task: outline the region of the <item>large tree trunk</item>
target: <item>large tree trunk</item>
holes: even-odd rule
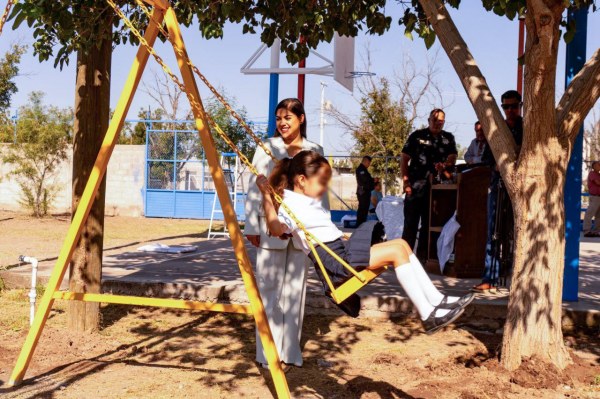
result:
[[[524,357],[535,355],[551,362],[559,368],[563,368],[571,362],[563,341],[561,321],[565,246],[564,191],[566,168],[570,153],[570,145],[568,140],[559,136],[557,129],[555,105],[555,88],[558,45],[560,37],[559,26],[564,8],[560,2],[549,0],[528,1],[528,11],[526,17],[527,37],[525,53],[524,139],[517,170],[509,189],[515,212],[515,258],[508,312],[502,348],[502,364],[509,369],[517,368]]]
[[[562,339],[561,321],[562,287],[564,263],[564,184],[567,163],[570,153],[570,140],[558,133],[555,106],[555,86],[560,20],[564,7],[560,0],[528,0],[526,17],[527,35],[525,67],[524,141],[519,156],[514,142],[483,76],[441,0],[420,0],[421,4],[461,81],[483,127],[512,201],[515,213],[515,250],[514,267],[501,355],[502,365],[511,370],[519,366],[524,357],[536,355],[563,369],[570,361]]]
[[[99,47],[93,45],[87,52],[79,51],[77,55],[77,68],[73,152],[72,210],[73,214],[79,203],[80,199],[98,153],[109,122],[110,104],[110,79],[112,44],[110,38],[103,41]],[[102,182],[79,241],[71,262],[69,288],[72,292],[101,293],[102,261],[106,180],[106,176]],[[68,328],[78,331],[95,331],[99,325],[99,303],[70,301],[68,309]],[[111,22],[108,18],[105,22],[110,26]]]
[[[515,216],[515,241],[514,266],[509,298],[508,312],[504,332],[501,356],[502,364],[511,371],[519,366],[523,358],[535,355],[561,368],[569,364],[570,358],[564,346],[561,326],[563,275],[565,242],[564,223],[564,189],[566,160],[564,147],[554,138],[538,146],[535,151],[521,156],[523,174],[516,181],[517,192],[511,192]],[[530,128],[527,133],[535,134]]]

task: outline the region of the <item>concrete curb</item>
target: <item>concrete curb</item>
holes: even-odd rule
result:
[[[243,285],[239,283],[232,283],[214,284],[201,286],[187,283],[139,282],[112,280],[107,280],[103,282],[104,292],[115,294],[179,298],[203,301],[213,301],[237,303],[249,303]],[[399,317],[405,317],[413,313],[412,305],[408,298],[398,295],[377,296],[373,295],[363,295],[361,299],[360,318],[382,318],[387,319]],[[476,324],[489,329],[498,329],[506,318],[508,300],[496,300],[476,299],[468,309],[462,319],[466,324]],[[563,306],[562,326],[565,331],[570,331],[580,328],[600,328],[600,310],[587,308],[580,303],[572,304],[568,303]],[[308,286],[306,302],[306,315],[344,315],[318,288]]]
[[[242,282],[213,282],[208,285],[172,282],[159,282],[116,280],[105,279],[103,283],[103,292],[112,294],[174,298],[212,302],[249,303]],[[361,318],[382,318],[387,319],[399,317],[405,317],[413,312],[411,303],[408,299],[400,295],[391,295],[381,296],[366,294],[361,297]],[[491,330],[502,325],[506,317],[507,305],[507,299],[498,299],[491,301],[484,298],[475,300],[465,313],[461,320],[468,324],[479,325]],[[596,329],[600,328],[600,310],[594,308],[583,302],[577,303],[567,303],[563,305],[562,327],[566,332],[580,328],[589,328]],[[309,284],[306,302],[306,315],[342,315],[343,313],[326,297],[322,293],[319,286]],[[30,282],[30,272],[21,269],[0,270],[0,277],[7,288],[29,288]],[[39,284],[47,285],[48,276],[39,276]],[[68,288],[68,284],[63,281],[62,289]]]

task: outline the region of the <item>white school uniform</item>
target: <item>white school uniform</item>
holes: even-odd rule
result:
[[[283,202],[303,225],[305,229],[317,239],[323,243],[331,242],[343,236],[343,232],[331,221],[331,216],[330,211],[323,206],[321,199],[314,199],[303,194],[288,190],[284,190]],[[279,219],[287,228],[287,233],[291,234],[295,247],[300,248],[308,255],[311,251],[307,239],[303,231],[299,229],[297,225],[293,219],[284,208],[280,205],[278,215]]]
[[[260,235],[260,245],[257,250],[256,275],[258,286],[276,346],[281,360],[286,363],[301,366],[303,362],[300,341],[304,312],[307,270],[309,261],[302,249],[295,246],[292,241],[268,236],[262,201],[262,195],[256,184],[256,175],[250,178],[245,206],[245,235]],[[276,164],[259,146],[253,158],[253,164],[260,173],[268,176]],[[264,144],[278,160],[289,157],[285,144],[279,136],[265,140]],[[304,138],[301,150],[313,150],[323,155],[322,147]],[[257,331],[256,336],[257,347],[256,360],[263,364],[267,363]]]

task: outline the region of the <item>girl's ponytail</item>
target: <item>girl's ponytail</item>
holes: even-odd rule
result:
[[[269,177],[269,183],[277,194],[282,197],[285,189],[289,189],[292,182],[290,178],[290,166],[292,162],[292,158],[284,158],[277,162],[274,168]],[[280,204],[273,198],[273,204],[275,205],[275,209],[278,210]]]

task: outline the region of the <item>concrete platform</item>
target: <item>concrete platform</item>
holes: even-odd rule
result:
[[[191,242],[199,248],[196,252],[184,254],[142,253],[132,248],[116,248],[105,251],[103,274],[103,291],[119,294],[182,298],[206,301],[227,301],[239,303],[247,303],[247,298],[228,238]],[[600,239],[581,239],[580,298],[578,302],[564,303],[563,326],[585,325],[591,327],[600,326]],[[387,317],[412,311],[392,272],[386,272],[358,293],[363,297],[361,315],[372,317]],[[505,317],[508,289],[502,289],[493,294],[478,294],[475,304],[469,312],[472,317],[496,319]],[[307,313],[339,312],[322,293],[320,284],[311,268],[308,285]],[[432,276],[434,283],[447,294],[462,295],[479,281],[475,279],[460,279]],[[31,268],[27,265],[0,271],[0,275],[7,287],[29,287]],[[48,259],[40,262],[39,283],[46,284],[55,259]],[[252,261],[255,256],[254,248],[247,245]]]

